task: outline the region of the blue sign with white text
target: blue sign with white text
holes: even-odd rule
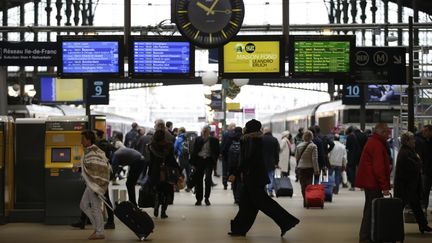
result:
[[[190,72],[190,42],[168,42],[136,41],[133,45],[134,72],[137,74],[186,74]]]
[[[115,41],[64,41],[62,44],[63,66],[63,73],[114,73],[119,73],[119,43]]]

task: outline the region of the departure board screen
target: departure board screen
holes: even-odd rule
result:
[[[123,36],[59,36],[58,44],[58,48],[60,55],[60,61],[58,65],[58,75],[64,78],[77,77],[116,77],[123,76],[124,65],[123,48]]]
[[[145,78],[157,77],[162,78],[186,78],[194,76],[194,55],[195,49],[190,43],[181,37],[175,36],[133,36],[131,42],[129,52],[129,72],[130,76],[140,78],[140,77]]]
[[[350,43],[341,41],[299,41],[294,43],[295,52],[294,55],[294,66],[295,72],[350,72]]]
[[[85,41],[78,41],[76,42],[63,42],[62,48],[63,62],[63,73],[119,73],[119,43],[106,41],[97,42]]]
[[[134,72],[137,73],[181,73],[179,74],[189,73],[190,69],[190,43],[186,42],[134,42]]]
[[[295,36],[291,38],[290,45],[290,49],[291,51],[289,60],[290,66],[290,72],[293,76],[312,77],[319,76],[336,77],[343,75],[349,75],[351,71],[352,55],[351,51],[354,46],[355,41],[353,37],[349,36]]]

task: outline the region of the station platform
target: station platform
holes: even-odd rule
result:
[[[255,223],[246,237],[232,237],[226,234],[230,230],[229,222],[236,215],[238,208],[233,202],[232,190],[223,190],[220,178],[214,177],[214,181],[219,184],[212,191],[210,199],[212,206],[194,206],[195,200],[194,194],[183,191],[175,194],[174,205],[170,205],[167,212],[169,218],[165,219],[155,218],[155,230],[146,241],[161,243],[202,243],[207,242],[222,243],[238,243],[242,242],[255,243],[289,242],[302,243],[343,243],[358,242],[358,235],[362,214],[364,199],[364,194],[361,190],[350,191],[346,188],[341,188],[339,194],[333,196],[333,202],[325,204],[325,209],[303,209],[299,184],[293,182],[294,190],[294,197],[275,198],[284,208],[301,220],[297,226],[286,233],[284,237],[280,237],[280,231],[277,225],[269,218],[260,212]],[[87,237],[93,232],[92,225],[87,225],[85,230],[75,229],[68,225],[56,226],[40,224],[18,223],[12,223],[0,226],[0,243],[37,243],[60,242],[64,243],[83,242],[88,242]],[[105,231],[106,239],[95,242],[138,242],[137,237],[116,218],[116,229]],[[416,224],[405,224],[406,243],[432,243],[432,234],[421,235]],[[145,209],[153,218],[153,209]],[[429,223],[432,215],[428,211]],[[112,187],[115,188],[124,187],[124,185]]]

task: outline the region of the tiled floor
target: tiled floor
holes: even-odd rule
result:
[[[167,212],[169,219],[155,219],[155,230],[147,240],[151,242],[164,243],[171,243],[241,242],[271,243],[272,242],[318,243],[330,242],[335,243],[344,242],[358,242],[358,236],[364,199],[361,191],[352,192],[342,188],[340,194],[334,196],[334,202],[325,204],[325,209],[303,209],[298,184],[294,184],[296,193],[293,198],[276,198],[281,205],[301,220],[300,224],[291,230],[281,239],[278,226],[272,220],[260,213],[253,227],[246,237],[231,237],[227,235],[229,228],[229,220],[233,218],[237,211],[237,207],[233,203],[231,190],[223,190],[220,183],[213,189],[211,197],[212,206],[194,206],[195,199],[193,194],[185,192],[176,193],[175,204],[169,207]],[[0,226],[0,243],[15,243],[56,242],[67,243],[87,241],[87,237],[93,232],[90,225],[84,230],[75,229],[68,226],[51,226],[39,224],[14,223]],[[106,239],[98,242],[137,242],[137,237],[120,222],[116,220],[116,230],[106,230]],[[424,235],[420,234],[415,224],[405,224],[406,238],[405,242],[412,243],[432,242],[432,234]],[[145,210],[152,215],[150,208]]]

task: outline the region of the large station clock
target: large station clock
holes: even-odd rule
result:
[[[175,11],[176,24],[181,34],[190,40],[194,44],[200,47],[209,48],[220,46],[226,43],[237,34],[241,27],[244,17],[244,4],[242,0],[176,0]]]

